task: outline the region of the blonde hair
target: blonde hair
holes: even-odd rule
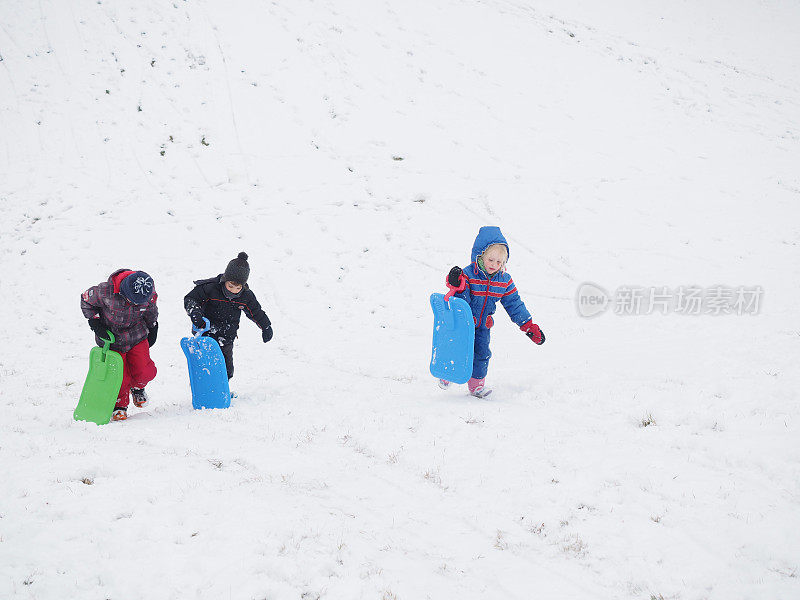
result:
[[[488,246],[485,251],[481,255],[482,258],[491,251],[496,250],[501,250],[503,264],[505,265],[508,259],[508,252],[507,248],[504,244],[500,243],[496,243]]]

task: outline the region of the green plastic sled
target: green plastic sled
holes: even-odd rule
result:
[[[103,348],[95,347],[90,351],[90,367],[81,394],[79,402],[73,414],[75,420],[92,422],[99,425],[106,424],[110,422],[123,379],[123,359],[119,353],[110,349],[110,345],[115,339],[114,335],[109,331],[109,339],[101,338],[105,342]]]

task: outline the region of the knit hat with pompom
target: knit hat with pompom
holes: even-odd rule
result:
[[[229,262],[224,272],[224,281],[228,281],[244,285],[248,280],[250,269],[248,262],[248,255],[244,252],[240,252],[237,257]]]

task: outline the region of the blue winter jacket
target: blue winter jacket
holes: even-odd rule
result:
[[[499,227],[493,226],[485,226],[480,228],[472,248],[471,264],[462,270],[468,281],[464,291],[456,293],[455,296],[462,298],[470,305],[477,328],[490,328],[493,323],[491,316],[496,311],[496,303],[498,298],[516,326],[520,326],[532,318],[525,306],[510,275],[503,269],[490,276],[478,266],[478,258],[490,245],[500,243],[509,249],[508,244]]]

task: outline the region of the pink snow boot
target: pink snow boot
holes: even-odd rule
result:
[[[491,394],[492,390],[485,387],[485,378],[477,379],[472,377],[468,382],[468,387],[471,394],[472,395],[479,398],[484,398]]]

